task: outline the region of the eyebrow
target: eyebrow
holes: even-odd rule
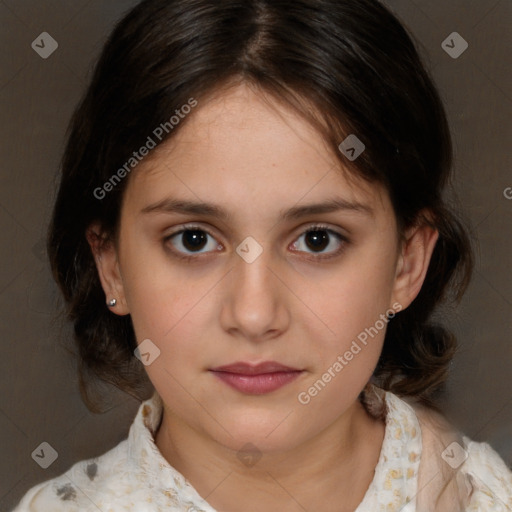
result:
[[[140,213],[144,214],[151,213],[172,213],[207,216],[224,221],[228,221],[231,217],[228,211],[217,205],[210,203],[167,198],[143,208]],[[351,211],[371,216],[374,216],[374,210],[368,205],[357,202],[351,202],[341,198],[337,197],[320,203],[315,203],[299,206],[295,206],[280,212],[281,216],[284,220],[296,220],[310,215],[330,213],[340,211]]]

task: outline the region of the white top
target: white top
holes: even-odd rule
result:
[[[374,387],[373,410],[380,406],[386,422],[385,435],[374,478],[356,512],[454,512],[458,511],[499,512],[512,511],[512,473],[499,456],[488,444],[475,442],[446,431],[427,414],[394,395]],[[214,508],[202,499],[192,485],[164,459],[154,441],[154,434],[160,423],[162,412],[162,401],[156,391],[150,399],[142,402],[126,439],[100,457],[75,463],[65,474],[37,485],[28,491],[13,512],[155,512],[160,511],[215,512]]]

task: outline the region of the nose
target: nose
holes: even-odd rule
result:
[[[289,309],[287,303],[290,293],[285,286],[277,264],[272,261],[270,251],[264,251],[253,261],[245,259],[237,254],[234,255],[234,267],[227,277],[227,282],[220,320],[224,330],[233,336],[244,338],[252,342],[260,342],[277,337],[288,329],[290,318]]]

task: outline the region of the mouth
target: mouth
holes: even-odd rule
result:
[[[226,384],[240,392],[252,395],[260,395],[272,392],[286,385],[294,380],[302,374],[303,370],[286,366],[276,362],[270,361],[255,365],[250,363],[240,362],[214,368],[209,370],[219,379]]]

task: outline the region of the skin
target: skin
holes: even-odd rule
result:
[[[354,339],[397,302],[404,310],[419,293],[438,234],[426,225],[409,229],[401,243],[388,194],[381,186],[347,178],[317,132],[299,116],[244,83],[224,91],[198,105],[174,137],[158,149],[130,178],[123,201],[118,242],[99,245],[100,225],[91,225],[87,234],[107,299],[118,299],[112,314],[131,315],[138,342],[149,338],[162,353],[146,370],[165,405],[162,422],[155,441],[163,456],[218,510],[233,512],[247,505],[254,512],[273,510],[296,511],[317,510],[320,495],[324,511],[353,511],[362,499],[372,479],[384,436],[384,424],[370,417],[357,399],[373,372],[382,349],[385,327],[305,406],[298,401],[298,393],[308,390],[349,347]],[[230,388],[207,369],[239,361],[273,361],[304,370],[300,377],[282,388],[264,395],[250,396]],[[221,220],[205,214],[184,214],[162,211],[140,212],[168,197],[213,203],[229,211],[229,218]],[[335,196],[371,209],[346,209],[285,221],[281,211],[299,205],[325,202]],[[195,253],[180,235],[163,240],[183,228],[185,222],[211,233]],[[342,243],[332,234],[319,250],[308,244],[307,230],[318,222],[349,239]],[[264,251],[249,264],[235,250],[248,235],[254,238]],[[262,456],[251,468],[237,457],[238,450],[251,442]],[[189,261],[174,257],[181,252],[196,259]]]

